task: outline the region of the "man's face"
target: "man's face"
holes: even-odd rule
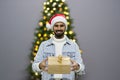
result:
[[[53,26],[53,30],[55,34],[55,37],[58,38],[63,38],[64,37],[64,33],[66,28],[64,23],[62,22],[58,22],[54,24],[56,25]]]

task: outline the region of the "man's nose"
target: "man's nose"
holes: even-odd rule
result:
[[[58,30],[62,29],[60,28],[62,27],[58,26]]]

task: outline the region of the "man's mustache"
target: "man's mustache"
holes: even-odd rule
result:
[[[63,30],[56,30],[56,32],[63,32]]]

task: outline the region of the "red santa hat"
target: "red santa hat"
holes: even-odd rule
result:
[[[65,15],[61,14],[56,14],[52,16],[49,21],[46,25],[47,29],[49,29],[53,30],[53,27],[56,22],[63,22],[65,24],[66,28],[67,31],[67,21],[65,17]]]

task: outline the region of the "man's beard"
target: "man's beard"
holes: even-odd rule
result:
[[[57,32],[53,32],[55,33],[55,37],[58,38],[63,38],[64,34],[64,31],[60,30],[55,31]],[[61,33],[56,33],[59,32]]]

